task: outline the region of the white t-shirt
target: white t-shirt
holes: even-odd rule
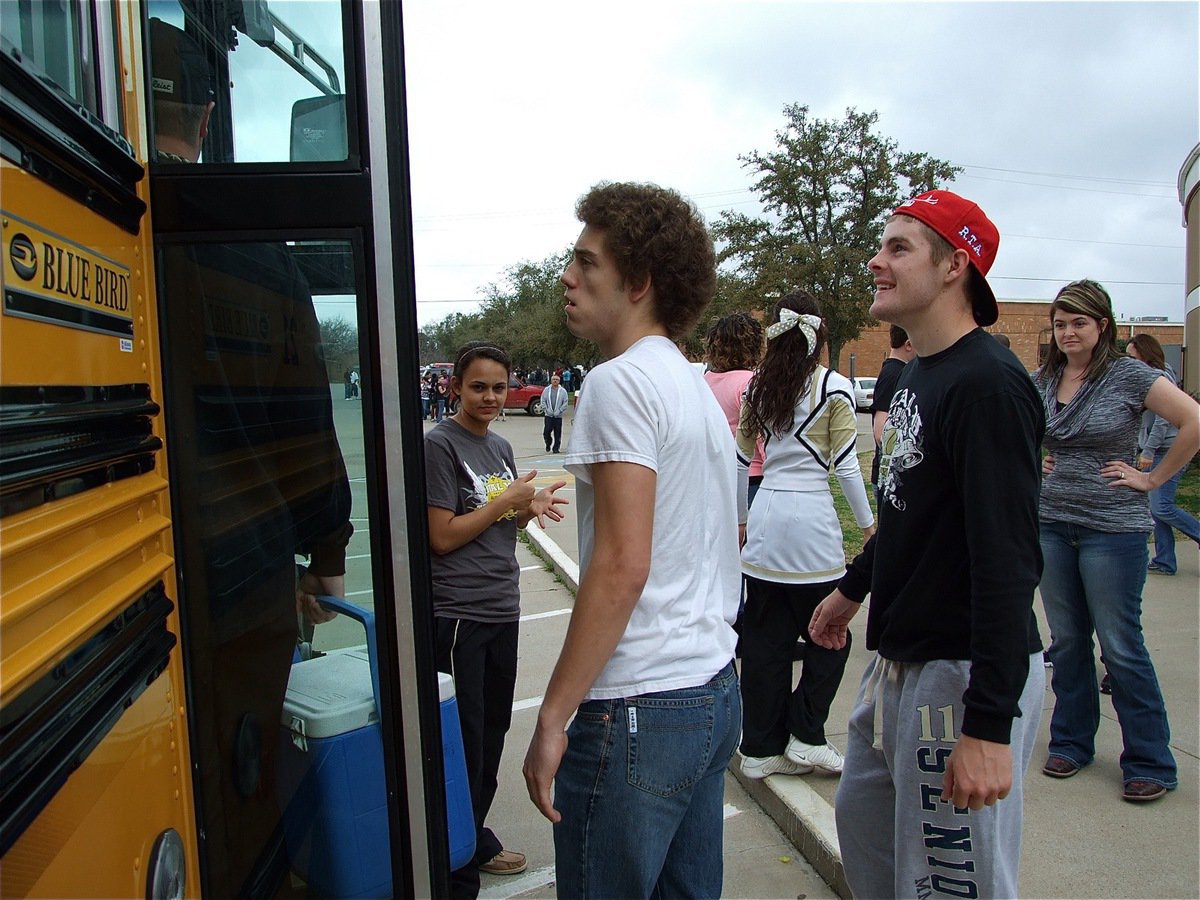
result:
[[[653,336],[641,339],[621,355],[595,368],[588,376],[588,390],[576,410],[566,467],[576,477],[581,577],[585,578],[594,548],[592,465],[607,462],[632,462],[657,472],[649,577],[618,646],[584,699],[612,699],[705,684],[732,660],[736,638],[732,628],[740,595],[740,570],[737,534],[735,445],[725,417],[704,380],[668,338]]]

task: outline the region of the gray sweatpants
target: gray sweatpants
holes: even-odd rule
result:
[[[945,764],[960,731],[970,662],[941,659],[925,663],[895,663],[876,656],[864,675],[850,721],[844,767],[836,797],[836,823],[846,878],[855,898],[1004,897],[1017,897],[1023,811],[1023,777],[1031,758],[1043,706],[1045,677],[1041,653],[1031,656],[1029,675],[1019,703],[1022,715],[1012,725],[1013,786],[1007,798],[979,811],[959,810],[939,801]]]

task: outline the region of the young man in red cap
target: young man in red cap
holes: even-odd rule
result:
[[[848,623],[870,592],[866,645],[877,654],[865,672],[849,727],[845,764],[836,800],[837,827],[847,881],[856,897],[1016,897],[1022,818],[1022,780],[1035,742],[1044,692],[1041,644],[1031,607],[1041,570],[1037,515],[1043,411],[1031,381],[1016,359],[981,328],[998,319],[996,300],[984,277],[994,261],[1000,234],[977,205],[949,191],[935,190],[901,203],[885,227],[881,250],[869,263],[877,289],[871,315],[905,328],[917,355],[900,376],[884,430],[879,529],[834,591],[816,610],[809,630],[815,642],[833,648],[845,642]]]

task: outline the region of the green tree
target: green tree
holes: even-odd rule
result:
[[[319,322],[320,326],[324,355],[328,365],[334,369],[339,376],[344,368],[358,363],[358,328],[339,315]]]
[[[901,151],[895,141],[875,133],[878,112],[861,113],[850,107],[842,120],[813,118],[805,104],[784,106],[785,126],[775,134],[776,149],[766,154],[754,151],[739,158],[754,175],[753,191],[758,194],[766,217],[754,218],[731,211],[723,212],[713,230],[726,276],[717,293],[724,302],[736,297],[748,302],[739,308],[769,310],[770,299],[800,287],[810,291],[821,303],[830,338],[830,364],[837,369],[843,344],[856,338],[863,327],[874,322],[868,313],[873,297],[873,280],[865,265],[878,249],[884,225],[892,210],[908,196],[938,187],[953,179],[961,168],[923,153]]]
[[[470,340],[476,339],[482,336],[482,329],[478,322],[478,314],[453,313],[440,320],[425,327],[420,330],[419,342],[422,349],[422,361],[426,363],[439,362],[452,362],[457,349]]]
[[[506,349],[518,367],[553,366],[558,363],[580,363],[591,366],[598,358],[594,344],[577,339],[567,330],[564,309],[563,288],[559,280],[570,256],[569,249],[540,261],[522,261],[509,267],[501,280],[484,286],[480,310],[469,314],[454,314],[421,329],[422,359],[429,352],[439,360],[452,360],[457,349],[470,340],[489,340]]]

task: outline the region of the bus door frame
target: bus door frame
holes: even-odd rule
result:
[[[349,159],[337,163],[150,165],[152,216],[156,242],[293,240],[354,238],[360,350],[370,391],[363,393],[364,438],[381,688],[381,713],[394,887],[396,896],[441,896],[447,894],[449,863],[430,577],[417,366],[418,352],[408,147],[405,130],[406,114],[401,3],[343,0]],[[203,888],[205,849],[200,850]]]

